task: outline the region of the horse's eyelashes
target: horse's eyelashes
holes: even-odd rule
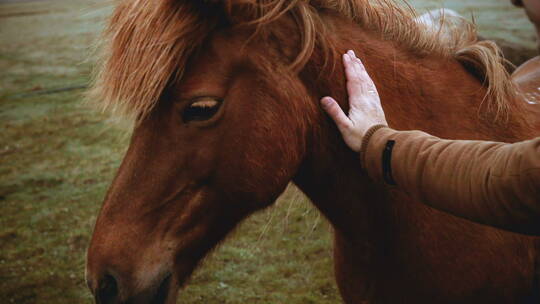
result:
[[[220,107],[222,102],[215,98],[205,97],[203,98],[199,98],[194,101],[183,111],[182,115],[182,119],[184,123],[188,123],[194,121],[205,121],[211,119],[218,111]]]

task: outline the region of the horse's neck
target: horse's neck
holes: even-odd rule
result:
[[[375,219],[372,213],[373,209],[366,205],[365,201],[378,200],[381,191],[373,191],[376,186],[372,183],[361,169],[358,156],[347,148],[340,142],[334,142],[329,150],[316,152],[312,155],[316,157],[307,159],[294,180],[300,189],[305,193],[332,224],[335,229],[352,239],[368,239],[374,226],[371,221]],[[315,155],[321,152],[325,155]]]
[[[377,86],[389,125],[397,129],[420,129],[441,137],[452,138],[510,140],[515,139],[514,131],[480,121],[483,100],[486,89],[455,60],[430,57],[420,57],[396,48],[391,42],[378,40],[377,36],[357,30],[357,31],[343,31],[344,35],[339,42],[344,50],[352,48],[358,53]],[[376,223],[378,208],[373,202],[380,201],[384,191],[376,191],[375,186],[361,170],[358,156],[345,147],[337,130],[328,119],[321,114],[320,125],[307,158],[295,181],[332,223],[336,229],[364,239],[369,238],[374,226],[380,228]],[[327,73],[324,81],[313,80],[314,96],[320,96],[330,94],[338,99],[344,109],[348,109],[345,91],[345,81],[342,69],[336,69],[334,73]]]

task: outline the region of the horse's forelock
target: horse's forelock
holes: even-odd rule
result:
[[[142,119],[150,112],[163,93],[171,79],[181,77],[188,57],[198,48],[217,22],[217,18],[188,1],[167,0],[163,1],[151,1],[129,0],[121,3],[115,10],[104,35],[102,53],[92,89],[89,93],[89,99],[98,101],[98,105],[105,109],[137,119]]]

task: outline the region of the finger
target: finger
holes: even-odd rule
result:
[[[340,130],[343,132],[352,126],[352,122],[350,120],[345,114],[336,101],[331,97],[323,97],[321,101],[322,106],[329,115],[334,121]]]
[[[346,53],[349,55],[350,61],[347,63],[351,65],[353,72],[355,72],[357,77],[361,77],[366,76],[363,74],[367,74],[363,65],[359,58],[358,58],[353,50],[350,50]]]
[[[347,90],[349,97],[355,97],[364,94],[364,85],[362,77],[359,74],[357,70],[354,65],[354,61],[348,54],[344,56],[344,62],[346,78],[346,82]]]
[[[349,53],[344,55],[344,63],[347,81],[347,90],[349,97],[351,107],[355,108],[358,107],[362,96],[368,95],[370,90],[368,81],[369,79],[367,74],[362,75],[354,60]]]
[[[352,61],[351,59],[352,65],[357,74],[357,77],[361,78],[363,80],[371,80],[366,70],[364,65],[361,60],[357,57],[356,56],[352,56]],[[354,54],[354,52],[351,53]]]
[[[347,53],[343,55],[343,63],[345,68],[345,72],[347,77],[347,80],[350,81],[355,80],[358,76],[358,74],[355,68],[354,57],[351,56],[351,51],[348,51]]]
[[[369,90],[374,90],[376,93],[376,87],[372,79],[369,75],[363,63],[360,58],[356,57],[354,57],[355,61],[355,65],[357,68],[359,72],[359,76],[362,82],[367,88]]]
[[[347,60],[346,62],[344,59],[344,64],[351,67],[353,72],[357,73],[357,77],[365,78],[370,75],[368,75],[364,65],[360,59],[356,56],[353,50],[349,50],[346,54],[349,56],[343,58]]]
[[[363,67],[358,65],[358,63],[355,58],[356,57],[351,57],[352,50],[347,53],[343,55],[343,62],[344,64],[347,81],[358,85],[364,84],[363,83],[368,76]]]
[[[354,52],[350,49],[344,57],[344,64],[346,67],[347,84],[347,88],[349,95],[352,108],[357,108],[360,104],[361,97],[371,98],[373,95],[378,96],[376,88],[372,80],[365,69],[365,68],[360,59],[354,56]]]

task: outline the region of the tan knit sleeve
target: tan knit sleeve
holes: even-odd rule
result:
[[[401,189],[412,195],[420,201],[437,209],[478,222],[517,232],[540,235],[540,138],[513,144],[491,142],[456,140],[443,140],[419,131],[396,131],[389,128],[383,128],[375,131],[370,140],[364,144],[363,166],[373,179],[388,183],[392,181]],[[388,160],[389,147],[391,156]]]

